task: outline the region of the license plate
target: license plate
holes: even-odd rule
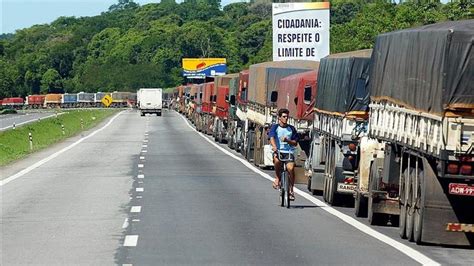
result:
[[[339,192],[345,192],[352,193],[357,187],[356,185],[350,184],[338,183],[337,190]]]
[[[449,186],[449,193],[455,195],[470,196],[474,196],[474,186],[470,186],[466,184],[452,183],[450,183]]]

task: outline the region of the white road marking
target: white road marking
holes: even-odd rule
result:
[[[129,224],[129,222],[128,218],[126,218],[122,226],[123,229],[127,228]]]
[[[145,156],[140,156],[140,159],[143,160],[145,159]]]
[[[136,192],[144,192],[144,188],[142,187],[138,188],[136,188]]]
[[[120,115],[126,111],[122,111],[109,120],[110,121],[101,128],[96,130],[90,134],[81,138],[75,142],[68,146],[55,153],[54,153],[47,157],[26,168],[19,172],[5,179],[0,181],[0,186],[3,186],[12,181],[28,173],[46,163],[55,158],[61,154],[71,149],[79,144],[85,140],[89,139],[90,138],[96,134],[100,132],[106,128]]]
[[[133,219],[132,222],[140,222],[140,219]]]
[[[122,264],[122,266],[133,266],[133,264]]]
[[[141,148],[145,148],[149,147],[145,144],[141,146],[143,147]]]
[[[141,174],[137,175],[137,178],[142,179],[144,178],[144,174]]]
[[[133,247],[137,246],[138,238],[140,236],[136,235],[126,235],[125,238],[124,242],[124,246],[129,247]]]
[[[141,206],[132,206],[130,212],[135,213],[140,213],[141,211]]]
[[[147,150],[142,150],[142,153],[147,153]]]
[[[144,139],[143,142],[146,143],[149,141],[146,139]]]
[[[139,184],[143,184],[143,181],[138,181]]]
[[[370,236],[379,240],[403,253],[409,257],[424,265],[440,265],[439,263],[431,259],[420,252],[385,235],[347,215],[340,212],[308,194],[294,187],[294,192],[315,204],[317,206],[321,209],[333,215],[353,227]],[[235,155],[216,144],[194,128],[189,123],[184,116],[180,115],[187,125],[190,128],[196,132],[200,136],[212,145],[227,155],[241,162],[245,166],[254,172],[266,179],[273,182],[274,178],[254,166],[245,160]]]
[[[141,196],[136,196],[137,199],[141,199],[143,197]]]
[[[143,168],[144,166],[144,164],[138,164],[138,168]]]

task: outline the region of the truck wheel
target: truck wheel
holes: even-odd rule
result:
[[[145,113],[141,112],[140,116],[141,114],[141,116],[145,116]]]
[[[373,198],[371,193],[369,191],[368,208],[368,218],[369,224],[374,225],[386,225],[388,221],[389,215],[387,214],[379,213],[375,213],[373,209]]]
[[[414,240],[413,236],[414,216],[414,200],[412,194],[413,196],[413,184],[414,178],[412,178],[415,174],[415,169],[411,168],[410,174],[407,180],[408,187],[406,187],[407,199],[407,203],[406,201],[407,206],[406,219],[405,233],[408,240],[412,242]]]
[[[417,196],[415,200],[416,204],[415,206],[414,217],[414,229],[413,235],[414,235],[413,239],[417,244],[421,244],[422,243],[422,239],[423,219],[424,209],[425,193],[423,184],[424,180],[424,174],[423,170],[420,169],[418,173],[418,180],[419,180],[416,185],[417,192],[416,193]]]
[[[162,114],[163,113],[159,112],[158,111],[157,116],[162,116]]]
[[[402,239],[406,239],[407,238],[406,233],[406,220],[407,206],[406,204],[407,200],[407,196],[406,189],[407,185],[406,183],[409,172],[409,167],[407,167],[404,171],[401,177],[400,184],[401,184],[400,191],[400,199],[402,199],[402,202],[400,202],[400,206],[399,227],[399,234]]]
[[[355,216],[358,217],[367,217],[367,198],[362,195],[361,193],[357,192],[356,191],[355,204]]]

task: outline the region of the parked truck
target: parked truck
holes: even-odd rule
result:
[[[213,135],[215,140],[221,143],[227,142],[227,131],[229,119],[228,120],[230,105],[229,101],[230,85],[231,81],[236,84],[240,74],[225,74],[227,75],[219,76],[215,77],[214,84],[215,82],[214,88],[216,95],[216,108],[213,126]]]
[[[141,116],[145,116],[147,114],[155,114],[158,116],[162,115],[162,88],[141,88],[137,93],[137,99],[140,112]]]
[[[277,90],[277,85],[279,80],[290,75],[316,69],[320,63],[315,61],[295,60],[290,61],[266,62],[250,66],[249,73],[248,99],[246,113],[247,121],[245,130],[246,136],[245,146],[247,159],[260,167],[273,167],[273,161],[271,147],[268,140],[267,131],[270,125],[275,122],[275,115],[277,111],[276,103],[271,101],[272,92]]]
[[[365,87],[367,81],[370,62],[371,50],[364,50],[331,55],[321,60],[318,75],[318,91],[315,103],[315,109],[312,136],[312,142],[309,148],[309,158],[306,162],[305,166],[308,177],[308,188],[314,194],[322,192],[324,200],[331,204],[337,204],[348,205],[352,204],[354,191],[358,185],[356,175],[359,169],[359,158],[360,152],[358,143],[363,134],[364,126],[367,116],[367,106],[357,101],[355,93],[358,82]],[[368,170],[361,175],[368,178]],[[367,186],[367,182],[362,182],[363,185]],[[363,98],[367,99],[366,92]]]
[[[376,40],[373,53],[369,88],[371,100],[368,127],[369,136],[377,141],[382,146],[370,168],[368,213],[373,219],[384,220],[386,215],[378,212],[393,204],[388,199],[399,199],[396,203],[400,210],[399,222],[400,236],[419,243],[424,242],[454,245],[474,245],[474,177],[472,169],[474,165],[474,20],[461,21],[441,23],[379,35]]]

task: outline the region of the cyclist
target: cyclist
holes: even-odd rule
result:
[[[272,185],[274,189],[278,189],[280,185],[281,163],[278,157],[278,151],[282,151],[287,152],[294,153],[297,143],[298,139],[298,135],[295,128],[287,123],[289,114],[289,110],[283,108],[278,111],[278,123],[271,126],[268,136],[269,136],[272,147],[273,153],[274,151],[273,158],[274,164],[276,177]],[[294,196],[293,189],[295,177],[294,168],[295,162],[287,162],[287,169],[289,174],[290,196],[290,200],[294,200]]]

